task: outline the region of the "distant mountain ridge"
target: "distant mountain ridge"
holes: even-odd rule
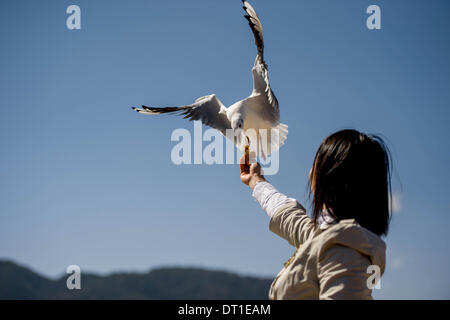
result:
[[[171,267],[154,269],[146,273],[116,273],[103,276],[90,273],[81,273],[81,290],[67,290],[66,282],[68,275],[54,280],[46,278],[27,268],[7,260],[0,260],[0,299],[268,299],[268,293],[272,279],[266,279],[239,275],[223,271],[213,271],[199,268]]]

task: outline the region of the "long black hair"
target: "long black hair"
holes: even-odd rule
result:
[[[316,223],[324,207],[325,207],[335,220],[354,219],[363,227],[379,235],[387,235],[391,214],[391,157],[390,152],[382,138],[376,135],[367,135],[356,130],[346,129],[335,133],[326,138],[321,144],[316,154],[310,177],[310,189],[313,195],[312,216]]]

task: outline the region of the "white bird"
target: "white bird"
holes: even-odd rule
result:
[[[250,96],[233,104],[227,108],[214,94],[198,98],[193,104],[176,107],[152,107],[132,108],[137,112],[149,115],[172,113],[177,113],[191,120],[200,120],[205,125],[216,129],[234,142],[239,149],[243,150],[246,143],[244,136],[248,139],[251,147],[259,157],[264,158],[281,147],[286,139],[288,132],[288,126],[280,123],[279,107],[278,102],[270,86],[268,76],[268,67],[264,60],[264,46],[262,25],[253,7],[247,1],[242,0],[244,9],[247,14],[245,16],[253,33],[258,52],[252,69],[253,81],[253,90]],[[230,132],[234,134],[230,139]],[[250,129],[254,130],[252,135]]]

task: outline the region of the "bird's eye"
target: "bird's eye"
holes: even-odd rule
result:
[[[238,127],[241,128],[242,126],[242,124],[239,124]]]

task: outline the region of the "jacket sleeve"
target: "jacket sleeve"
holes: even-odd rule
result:
[[[318,277],[320,285],[319,297],[326,300],[343,299],[349,300],[354,299],[372,299],[371,292],[367,284],[367,279],[371,275],[367,273],[367,269],[371,263],[368,257],[363,255],[352,248],[340,245],[333,245],[319,255],[318,266]]]
[[[271,217],[269,227],[271,231],[288,241],[292,245],[297,248],[303,243],[310,238],[315,228],[313,220],[307,216],[306,211],[298,202],[294,201],[280,207]]]

